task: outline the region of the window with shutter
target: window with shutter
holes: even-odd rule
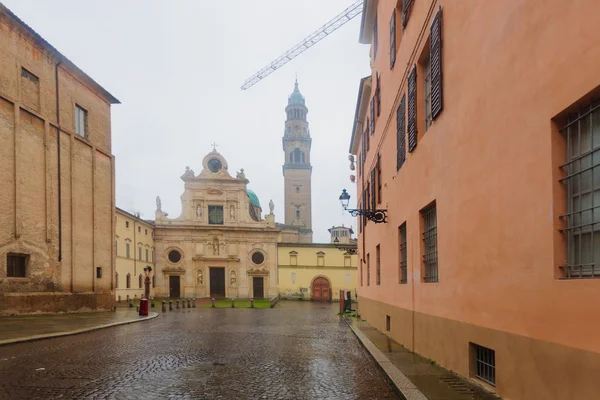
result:
[[[375,123],[374,102],[374,97],[373,97],[370,102],[370,123],[369,127],[371,134],[374,134],[375,127]]]
[[[390,21],[390,69],[393,68],[395,62],[396,56],[396,14],[395,7],[392,11],[392,13]]]
[[[367,131],[366,133],[365,131],[366,145],[366,150],[368,151],[370,148],[370,136]]]
[[[381,107],[381,95],[380,78],[379,73],[377,73],[376,78],[376,88],[375,95],[376,99],[377,117],[381,116],[380,115]]]
[[[382,201],[382,189],[381,168],[381,157],[379,153],[377,156],[377,162],[376,166],[377,174],[377,202],[379,205]]]
[[[402,27],[405,28],[407,24],[410,14],[411,7],[413,3],[414,0],[402,0]]]
[[[376,193],[377,186],[376,179],[376,168],[371,169],[371,209],[374,210],[376,209],[376,202],[377,204]]]
[[[430,59],[431,89],[431,113],[432,119],[436,119],[442,110],[443,106],[442,75],[442,11],[440,7],[433,20],[430,32]]]
[[[406,96],[404,93],[399,104],[397,111],[397,171],[401,168],[405,161],[406,157]]]
[[[417,81],[416,64],[412,70],[408,77],[408,151],[411,152],[416,148],[417,142]]]
[[[377,15],[375,16],[374,29],[374,37],[373,44],[374,48],[373,53],[373,57],[375,60],[377,56],[378,44],[378,30]]]

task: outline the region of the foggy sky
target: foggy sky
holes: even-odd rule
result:
[[[217,142],[219,151],[228,161],[230,175],[243,167],[250,182],[247,187],[258,194],[265,215],[270,198],[274,201],[276,222],[284,222],[284,202],[282,166],[284,159],[282,145],[287,97],[292,91],[296,74],[309,111],[308,118],[312,139],[312,219],[315,242],[328,242],[329,235],[326,229],[339,224],[356,226],[356,219],[342,212],[338,197],[344,187],[353,197],[350,205],[355,204],[355,187],[349,180],[348,150],[360,78],[370,74],[368,46],[358,44],[359,16],[279,70],[246,91],[239,90],[245,80],[350,5],[354,0],[170,0],[106,0],[98,1],[66,0],[0,0],[10,9],[72,61],[123,103],[112,107],[112,151],[116,158],[116,205],[130,212],[141,212],[144,219],[154,219],[156,195],[162,198],[162,209],[174,218],[180,214],[184,182],[179,178],[188,166],[199,174],[203,157],[212,150],[211,143]]]

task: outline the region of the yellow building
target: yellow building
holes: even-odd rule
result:
[[[124,301],[130,298],[134,299],[141,298],[145,292],[143,283],[145,278],[144,267],[148,266],[152,267],[150,295],[152,296],[156,282],[154,274],[155,265],[154,226],[153,221],[142,220],[138,215],[131,214],[116,207],[116,232],[115,241],[116,257],[115,292],[117,301]]]
[[[85,309],[111,309],[114,304],[114,282],[115,270],[113,249],[114,185],[114,158],[111,153],[111,106],[119,101],[0,3],[0,313],[75,311]]]
[[[331,243],[278,243],[278,271],[280,296],[284,299],[296,299],[330,301],[339,301],[339,290],[351,291],[353,296],[356,294],[357,284],[357,266],[356,241],[351,239],[352,229],[347,227],[334,227],[329,230],[331,234]]]

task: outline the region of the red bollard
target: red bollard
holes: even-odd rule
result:
[[[139,316],[148,316],[148,299],[144,299],[146,298],[140,300],[139,312]]]

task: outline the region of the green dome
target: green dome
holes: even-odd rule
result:
[[[250,200],[251,205],[262,209],[257,195],[251,190],[247,189],[246,192]]]
[[[288,105],[300,105],[305,106],[305,100],[303,96],[300,92],[298,86],[298,82],[296,78],[294,90],[290,96],[289,95],[288,101]]]

